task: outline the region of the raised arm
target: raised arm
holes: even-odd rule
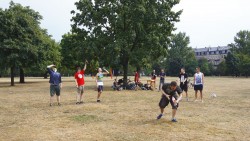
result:
[[[56,66],[52,64],[53,65],[48,65],[47,68],[51,68]]]
[[[86,60],[85,59],[85,64],[83,69],[85,72],[87,65],[88,61]]]
[[[109,74],[109,70],[108,72],[105,68],[104,70],[105,72],[102,73],[105,74]]]
[[[49,65],[48,64],[47,69],[50,75],[52,72],[51,68],[56,66],[52,64],[53,65]]]

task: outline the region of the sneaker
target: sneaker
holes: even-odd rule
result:
[[[78,104],[80,104],[80,102],[76,102],[76,106]]]
[[[83,104],[85,102],[82,101],[80,102],[79,103],[79,104]]]
[[[58,106],[61,106],[60,102],[59,104],[58,102]]]
[[[174,118],[170,121],[175,122],[176,122],[178,121]]]
[[[164,114],[159,114],[157,117],[157,119],[161,119],[161,118],[163,115]]]
[[[102,102],[99,100],[97,100],[97,102]]]

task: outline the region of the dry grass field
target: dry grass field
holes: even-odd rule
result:
[[[96,99],[97,91],[94,90],[95,86],[94,80],[90,77],[86,77],[84,104],[80,105],[75,105],[76,90],[74,86],[74,80],[71,76],[70,78],[63,78],[64,83],[61,94],[62,106],[49,107],[49,85],[48,80],[40,78],[26,78],[26,84],[20,84],[16,83],[16,87],[10,87],[10,78],[0,78],[0,140],[7,141],[14,140],[27,141],[31,140],[38,141],[53,141],[57,140],[64,141],[74,140],[91,141],[158,141],[198,140],[213,141],[222,140],[243,141],[250,140],[250,79],[242,78],[230,78],[206,77],[204,91],[204,103],[198,102],[193,102],[194,96],[194,91],[190,88],[189,93],[191,101],[188,102],[183,99],[177,112],[177,123],[170,122],[171,116],[171,105],[168,106],[162,119],[156,121],[156,117],[159,113],[158,103],[162,93],[155,91],[145,91],[141,90],[135,91],[113,91],[110,87],[113,81],[109,78],[105,78],[105,91],[101,97],[102,103],[96,103]],[[209,94],[214,93],[218,94],[216,98],[211,98]],[[176,78],[167,77],[166,81],[176,80]],[[147,78],[143,78],[144,84]]]

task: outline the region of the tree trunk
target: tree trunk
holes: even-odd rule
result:
[[[127,82],[128,70],[128,58],[125,58],[123,64],[123,72],[124,70],[123,78],[123,82],[124,86],[127,86]]]
[[[44,74],[44,79],[47,79],[48,78],[47,74],[48,72],[47,70]]]
[[[11,67],[11,86],[14,86],[14,67]]]
[[[22,67],[20,67],[20,79],[19,83],[25,83],[24,71]]]

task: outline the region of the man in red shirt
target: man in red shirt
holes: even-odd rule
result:
[[[77,68],[77,71],[74,76],[75,77],[75,81],[77,89],[76,104],[83,104],[83,100],[82,100],[84,89],[84,83],[85,85],[84,78],[84,74],[86,69],[87,61],[85,61],[85,65],[82,71],[80,67]]]

